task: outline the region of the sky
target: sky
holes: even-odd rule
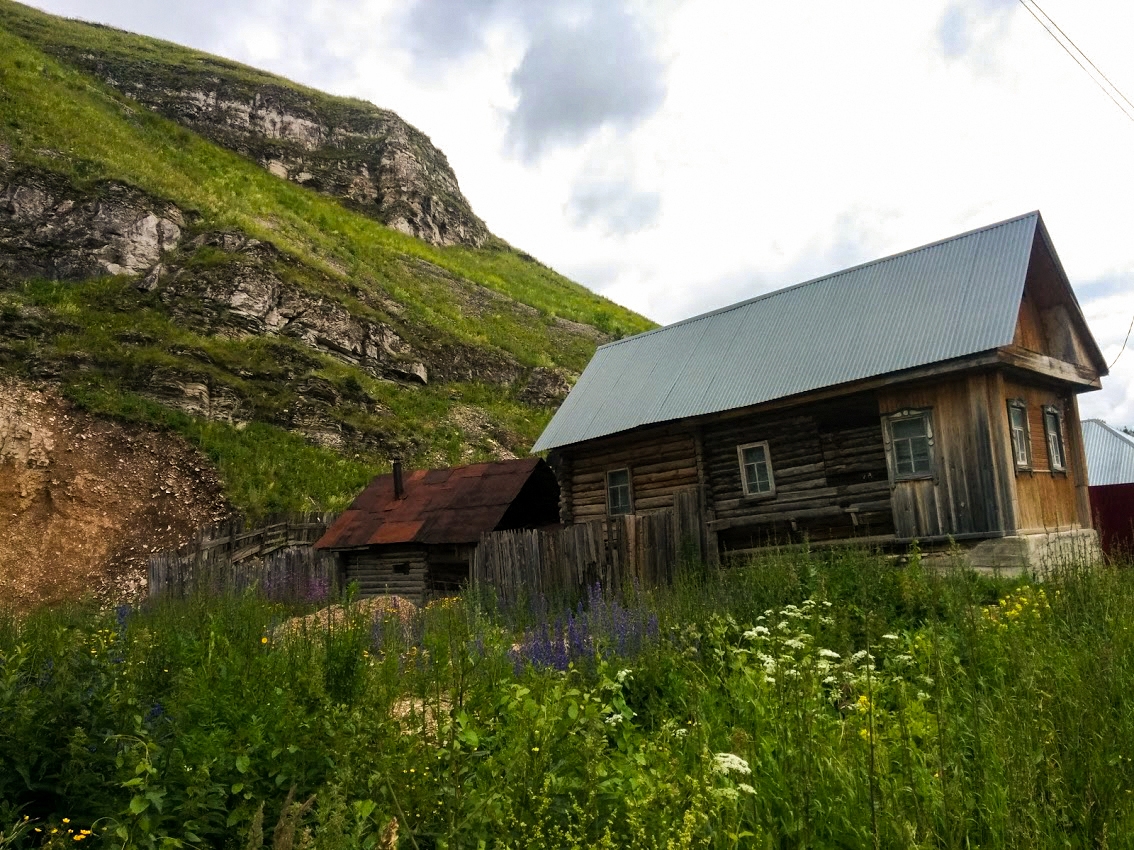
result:
[[[473,208],[494,233],[577,281],[663,324],[1039,208],[1106,362],[1116,360],[1134,312],[1134,121],[1125,116],[1042,28],[1019,0],[895,0],[780,2],[749,0],[197,0],[193,3],[154,3],[150,0],[33,0],[42,9],[156,36],[254,65],[328,92],[362,98],[401,114],[446,153]],[[1134,101],[1134,4],[1126,0],[1042,0],[1043,9],[1121,91]],[[1079,396],[1081,416],[1134,427],[1134,340],[1097,391]]]

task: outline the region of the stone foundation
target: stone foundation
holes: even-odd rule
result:
[[[1092,529],[1072,529],[1034,534],[1004,537],[983,541],[962,549],[962,557],[967,566],[979,572],[1013,576],[1026,570],[1041,576],[1063,566],[1098,563],[1102,556],[1097,532]]]

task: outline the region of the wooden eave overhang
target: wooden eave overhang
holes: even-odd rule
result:
[[[663,422],[646,424],[632,429],[557,448],[552,452],[571,453],[611,440],[664,427],[693,427],[709,420],[725,420],[796,407],[907,383],[923,382],[942,377],[953,377],[960,373],[1003,368],[1063,386],[1077,393],[1101,389],[1099,373],[1085,367],[1059,360],[1013,345],[1003,347],[920,367],[885,374],[849,383],[825,387],[809,392],[772,400],[755,405]]]

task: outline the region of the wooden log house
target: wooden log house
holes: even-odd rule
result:
[[[404,476],[397,462],[392,474],[377,476],[315,544],[316,548],[337,553],[341,585],[356,581],[362,596],[395,594],[420,605],[432,598],[454,592],[468,582],[473,555],[484,532],[557,525],[558,486],[552,470],[539,457],[433,470],[418,470]]]
[[[916,538],[926,544],[962,543],[974,567],[1035,567],[1069,549],[1090,555],[1098,549],[1090,512],[1077,394],[1099,388],[1107,371],[1038,211],[776,292],[601,347],[533,449],[547,452],[561,482],[560,517],[567,524],[670,507],[677,492],[695,487],[705,518],[703,552],[749,551],[774,542],[857,540],[900,549]]]

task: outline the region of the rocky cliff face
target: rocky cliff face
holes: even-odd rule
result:
[[[491,235],[464,197],[445,155],[423,134],[394,113],[361,101],[311,94],[234,73],[240,66],[204,56],[194,69],[166,65],[156,60],[140,61],[59,48],[60,57],[87,71],[135,100],[223,146],[255,160],[277,176],[339,198],[348,205],[396,229],[436,245],[462,244],[478,247]]]
[[[105,181],[83,190],[49,171],[11,165],[0,152],[0,285],[38,277],[68,282],[110,275],[131,276],[144,304],[159,307],[181,326],[205,337],[281,339],[296,345],[277,347],[272,370],[238,370],[229,380],[219,379],[205,355],[187,351],[180,363],[149,369],[132,368],[126,376],[131,391],[197,417],[239,424],[261,419],[302,434],[314,442],[341,450],[386,452],[392,448],[379,429],[367,431],[343,419],[353,411],[375,418],[394,414],[359,388],[347,395],[324,380],[302,376],[318,365],[315,355],[327,356],[376,378],[409,386],[458,382],[520,387],[518,398],[536,406],[555,405],[569,389],[566,372],[546,368],[526,369],[506,354],[429,334],[400,318],[404,308],[392,299],[357,287],[353,311],[330,294],[317,294],[288,280],[297,262],[269,244],[232,231],[199,230],[192,213],[116,181]],[[50,340],[74,327],[35,308],[8,308],[0,317],[0,362],[18,363],[38,378],[59,379],[70,369],[98,369],[98,363],[59,359],[50,353]],[[424,271],[442,277],[467,312],[528,314],[534,310],[434,267]],[[269,394],[271,386],[288,386],[297,396],[291,404],[277,409],[258,409],[242,389],[252,382]],[[564,339],[595,329],[560,321]],[[127,334],[120,343],[135,346],[155,342],[139,334]],[[26,354],[29,341],[37,344],[32,358]],[[501,445],[488,433],[485,445]],[[512,456],[503,446],[495,454]]]

